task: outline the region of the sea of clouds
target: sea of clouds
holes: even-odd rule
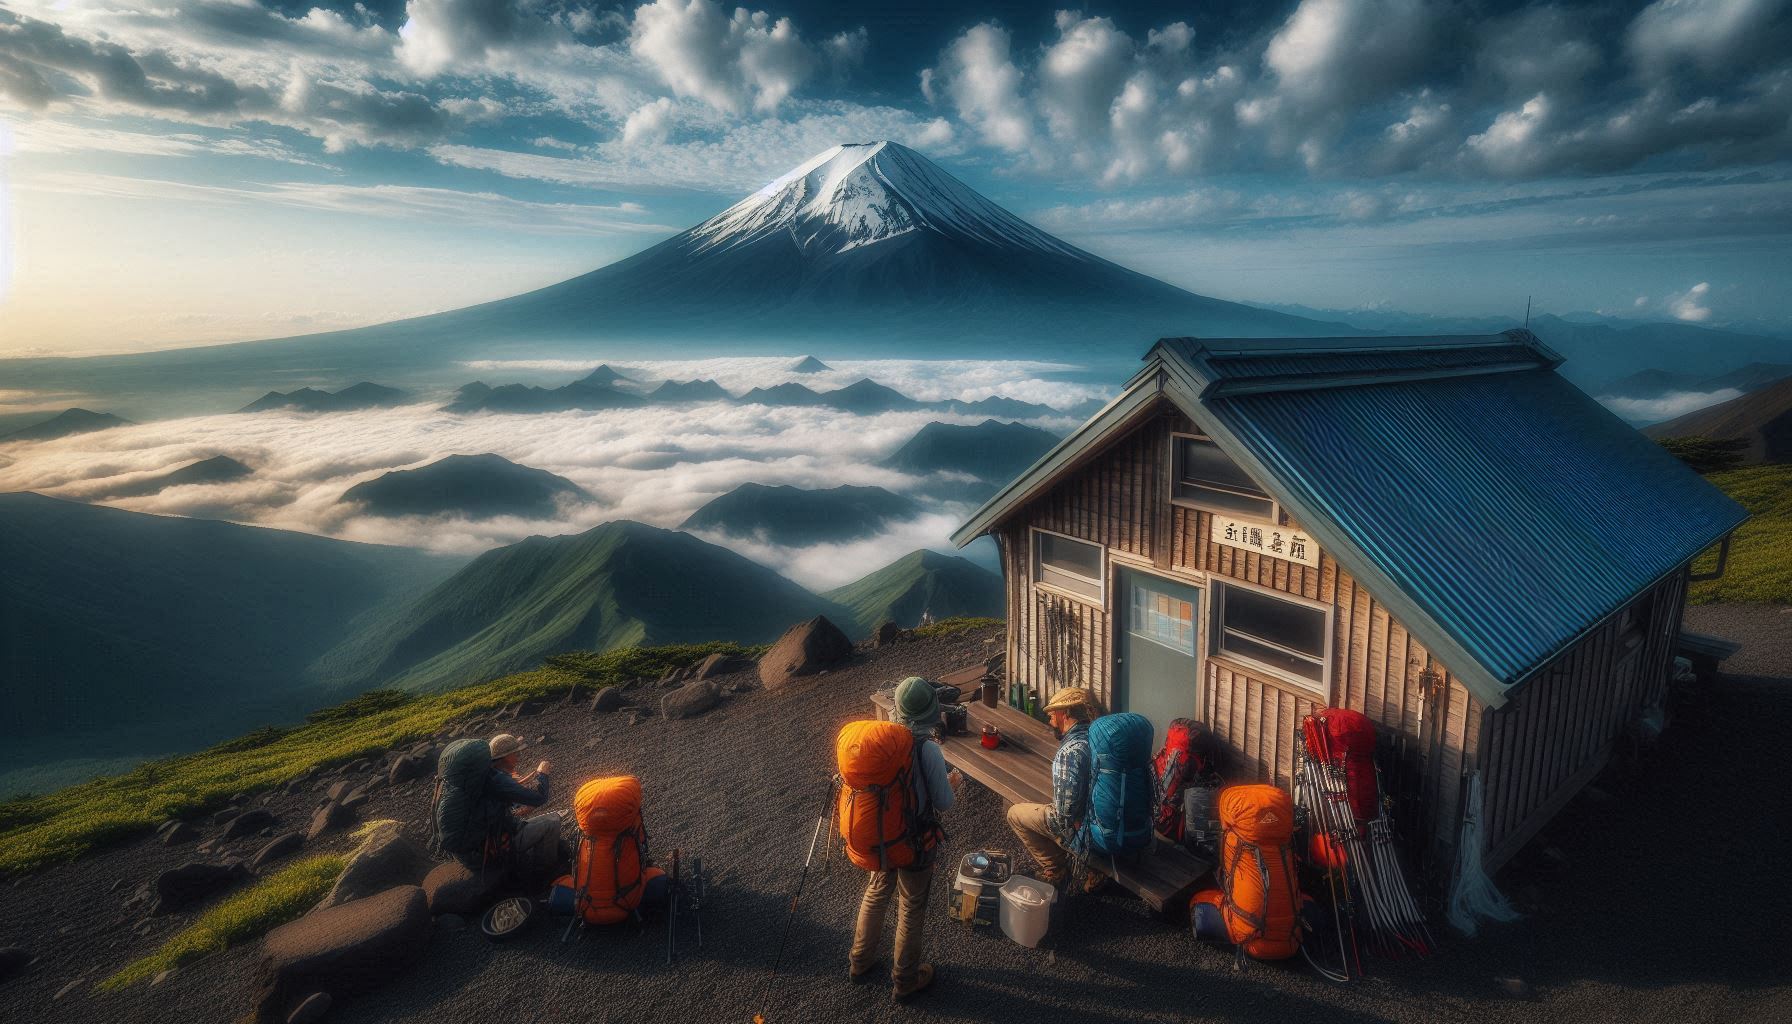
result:
[[[816,590],[845,584],[919,547],[949,549],[947,537],[971,508],[925,498],[930,481],[876,465],[931,421],[974,423],[986,418],[924,410],[861,415],[825,408],[782,408],[722,403],[531,414],[447,414],[443,394],[396,408],[320,414],[281,411],[188,416],[35,443],[0,444],[0,491],[28,490],[154,514],[197,516],[358,541],[473,554],[535,535],[570,534],[620,518],[672,529],[707,501],[748,482],[824,489],[845,484],[879,486],[922,499],[926,512],[858,542],[790,548],[750,539],[703,534]],[[822,391],[868,376],[920,400],[969,399],[1000,395],[1064,407],[1104,393],[1102,387],[1066,380],[1076,367],[1025,361],[830,361],[830,371],[793,375],[789,357],[633,363],[616,367],[640,380],[712,378],[733,392],[794,379]],[[565,505],[553,519],[376,518],[338,501],[347,488],[388,472],[422,466],[449,455],[487,453],[565,477],[592,494],[594,501]],[[172,487],[144,497],[111,497],[134,484],[219,454],[251,466],[254,474],[235,482]],[[497,384],[515,379],[515,371],[546,372],[562,383],[590,373],[593,362],[520,361],[468,364],[469,374]],[[1027,421],[1060,434],[1078,424],[1070,415],[1047,415]]]

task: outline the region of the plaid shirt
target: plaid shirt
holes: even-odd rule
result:
[[[1078,722],[1065,734],[1052,762],[1053,806],[1047,822],[1059,838],[1070,839],[1080,827],[1087,809],[1092,765],[1087,723]]]

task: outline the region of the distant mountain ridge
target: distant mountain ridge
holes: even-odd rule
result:
[[[968,474],[991,483],[1002,483],[1018,475],[1056,445],[1060,439],[1056,434],[1023,424],[988,419],[979,424],[967,426],[931,421],[900,448],[882,461],[881,465],[918,475],[943,472]]]
[[[953,617],[1004,617],[1005,592],[1001,577],[963,558],[923,549],[914,551],[848,585],[826,592],[824,596],[850,609],[859,632],[868,632],[886,620],[905,628],[916,626],[925,614],[935,620]]]
[[[337,412],[399,405],[409,397],[405,391],[363,381],[333,393],[307,387],[285,393],[272,391],[240,410],[244,413],[254,413],[279,409],[292,409],[311,412]]]
[[[123,485],[109,492],[106,497],[112,498],[144,496],[157,493],[170,487],[224,483],[253,475],[253,469],[241,462],[224,454],[182,466],[170,471]]]
[[[1741,442],[1743,462],[1752,464],[1792,462],[1792,375],[1757,389],[1732,400],[1645,428],[1644,433],[1656,439],[1699,436],[1716,441]]]
[[[367,515],[386,516],[459,514],[479,519],[509,514],[526,518],[546,518],[556,515],[563,500],[589,500],[591,496],[571,481],[541,469],[519,465],[493,453],[474,455],[452,455],[415,469],[393,471],[350,487],[338,501],[360,506]]]
[[[915,500],[879,487],[844,485],[829,489],[807,490],[788,485],[746,483],[706,503],[679,525],[681,529],[713,532],[736,537],[761,537],[771,543],[788,546],[804,546],[857,539],[877,533],[886,523],[915,517],[924,510]]]
[[[846,610],[742,556],[689,535],[625,520],[607,523],[577,535],[532,538],[485,553],[416,601],[373,621],[315,664],[313,674],[352,691],[378,685],[417,690],[441,690],[531,667],[546,655],[571,650],[606,650],[621,646],[696,642],[723,639],[747,643],[770,642],[792,623],[820,613],[850,623]]]
[[[76,407],[66,410],[47,420],[14,431],[0,437],[0,442],[48,440],[122,426],[132,425],[130,421],[109,413],[99,413]]]

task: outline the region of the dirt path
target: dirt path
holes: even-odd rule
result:
[[[1499,879],[1528,915],[1471,941],[1452,938],[1431,962],[1376,965],[1371,979],[1346,987],[1326,983],[1304,968],[1254,965],[1235,975],[1230,954],[1197,944],[1126,896],[1077,899],[1048,949],[1033,950],[931,918],[928,945],[942,975],[935,991],[898,1010],[882,985],[849,986],[843,963],[862,875],[836,856],[830,877],[812,876],[783,971],[769,973],[784,908],[820,807],[836,727],[864,713],[868,692],[911,672],[936,673],[982,658],[987,636],[896,646],[787,694],[748,693],[693,721],[590,719],[580,708],[531,719],[527,731],[552,735],[560,807],[578,778],[627,770],[643,778],[654,847],[700,853],[717,875],[702,951],[687,941],[677,970],[664,966],[664,931],[593,933],[568,946],[550,926],[498,946],[472,932],[436,930],[425,962],[381,991],[337,1007],[329,1021],[371,1022],[746,1021],[763,1009],[768,1021],[1041,1020],[1108,1022],[1205,1020],[1470,1021],[1792,1020],[1792,983],[1784,964],[1792,929],[1784,866],[1792,863],[1792,799],[1765,770],[1792,727],[1792,631],[1758,630],[1750,618],[1750,666],[1779,666],[1771,675],[1730,676],[1682,714],[1655,757],[1639,771],[1608,773]],[[23,941],[50,955],[28,975],[0,989],[0,1019],[47,1021],[228,1021],[247,1009],[252,946],[185,969],[161,987],[108,997],[80,988],[56,1003],[50,997],[86,966],[90,981],[151,945],[110,927],[118,899],[95,884],[129,872],[133,880],[180,856],[140,843],[0,889],[0,944]],[[1014,846],[995,795],[973,787],[949,819],[945,864],[976,845]],[[369,815],[421,821],[428,794],[420,786],[376,798]],[[62,937],[22,924],[18,908],[49,905]],[[1725,633],[1724,609],[1702,609],[1696,628]],[[1526,995],[1511,995],[1503,978],[1523,979]]]

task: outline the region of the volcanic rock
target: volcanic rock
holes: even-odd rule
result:
[[[663,717],[670,719],[693,717],[713,708],[719,702],[720,690],[713,682],[702,681],[689,684],[668,692],[661,698],[661,709]]]
[[[759,660],[758,674],[767,690],[779,690],[796,678],[817,673],[845,662],[853,653],[852,642],[826,616],[818,616],[790,628]]]
[[[258,998],[253,1020],[263,1024],[287,1021],[317,993],[327,993],[330,999],[374,988],[417,960],[425,952],[431,924],[424,892],[416,886],[399,886],[367,898],[316,911],[271,931],[266,937],[258,970]]]

